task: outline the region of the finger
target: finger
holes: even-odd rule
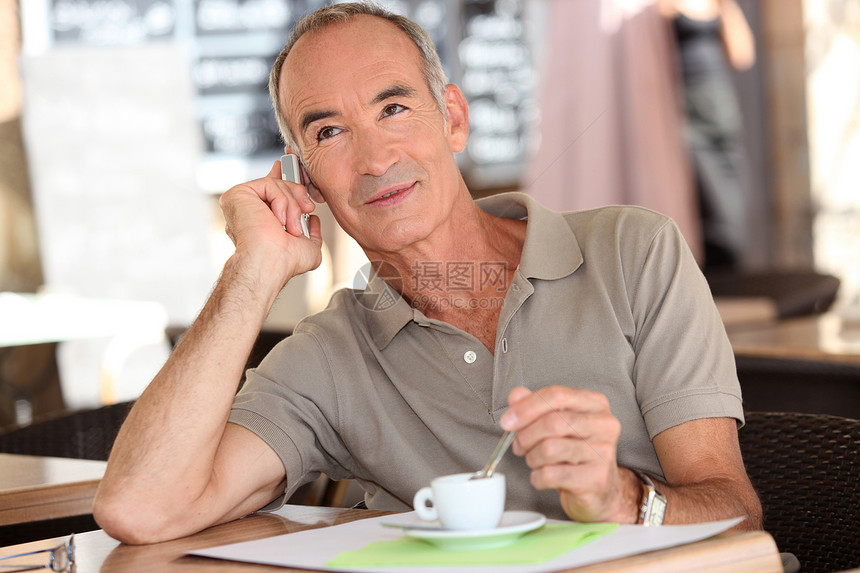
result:
[[[261,179],[256,180],[243,185],[236,188],[238,193],[245,192],[252,192],[267,205],[282,227],[288,226],[290,204],[295,202],[287,186],[287,183],[273,177],[268,176]],[[295,212],[299,209],[293,209]]]
[[[587,420],[585,416],[567,417],[554,413],[548,415],[521,431],[518,435],[518,447],[523,449],[523,454],[532,455],[536,466],[554,462],[569,461],[569,457],[579,458],[579,455],[575,455],[579,448],[585,445],[601,445],[614,437],[614,428],[610,423],[599,420]]]
[[[575,412],[567,410],[549,412],[536,420],[528,426],[520,430],[518,434],[518,445],[526,451],[531,450],[544,440],[552,438],[572,438],[600,443],[614,440],[620,433],[620,422],[611,413]]]
[[[577,412],[588,412],[609,411],[609,406],[606,397],[596,392],[560,386],[549,386],[527,395],[516,389],[511,393],[517,392],[516,398],[522,397],[511,405],[500,421],[502,428],[509,431],[519,431],[547,413],[553,411],[571,410]]]
[[[568,438],[554,438],[543,440],[525,452],[525,460],[527,465],[534,470],[540,469],[551,465],[564,464],[575,465],[589,461],[595,457],[590,448],[584,446],[584,441],[577,438]]]
[[[302,236],[302,230],[300,220],[302,213],[310,213],[315,209],[315,205],[308,195],[307,189],[302,185],[281,179],[280,160],[276,160],[267,176],[249,184],[259,197],[267,203],[281,225],[291,234],[298,236]]]
[[[315,215],[311,215],[308,222],[309,233],[312,240],[320,245],[322,244],[321,227],[321,219]]]
[[[611,485],[611,474],[600,463],[584,463],[576,465],[566,464],[561,464],[546,466],[532,472],[530,476],[530,482],[536,490],[557,490],[573,498],[573,504],[580,506],[587,506],[599,503]]]
[[[531,395],[532,391],[527,388],[521,386],[515,388],[509,393],[508,400],[509,405],[513,405],[517,403]]]
[[[223,194],[219,201],[228,229],[228,234],[235,244],[238,239],[242,229],[250,216],[262,217],[257,221],[262,222],[265,218],[264,211],[272,218],[271,223],[284,228],[287,220],[287,212],[290,201],[294,201],[284,188],[278,187],[281,182],[268,177],[237,185]]]
[[[613,463],[616,458],[617,441],[620,434],[620,423],[614,419],[604,419],[591,423],[582,423],[566,424],[555,434],[540,428],[529,427],[520,437],[515,447],[515,453],[524,456],[528,467],[535,468],[561,463],[579,463],[597,458],[607,463]]]
[[[503,429],[507,431],[516,431],[519,415],[515,409],[516,406],[522,407],[523,402],[535,394],[527,388],[521,386],[513,388],[508,396],[509,409],[500,420],[500,424]]]
[[[278,187],[287,198],[292,197],[296,202],[287,200],[283,202],[274,194],[265,198],[286,230],[295,236],[302,236],[301,214],[315,211],[316,206],[310,197],[308,190],[304,184],[300,184],[290,181],[283,180],[281,174],[281,160],[276,160],[267,177],[279,181]],[[286,153],[291,153],[290,148],[285,148]],[[267,185],[266,190],[270,190]]]
[[[294,201],[288,201],[287,206],[287,223],[285,227],[287,231],[296,236],[303,236],[301,222],[301,218],[304,213],[309,213],[315,210],[316,206],[310,198],[306,194],[303,196],[293,197]],[[298,186],[292,183],[293,187]]]

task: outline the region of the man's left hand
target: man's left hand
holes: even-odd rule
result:
[[[559,491],[562,508],[571,519],[584,522],[606,521],[635,524],[641,489],[638,478],[629,470],[617,466],[616,455],[621,428],[619,420],[612,415],[607,398],[601,393],[552,385],[534,392],[522,387],[512,390],[508,398],[510,409],[501,417],[501,425],[506,430],[516,430],[518,434],[513,446],[514,453],[525,458],[527,465],[532,469],[531,483],[537,490],[554,489]]]

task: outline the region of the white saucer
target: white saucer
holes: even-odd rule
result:
[[[427,522],[423,521],[397,525],[403,529],[406,536],[426,541],[440,548],[448,550],[462,550],[483,549],[500,547],[510,544],[525,533],[543,526],[546,521],[546,517],[540,513],[528,511],[505,511],[498,527],[493,529],[475,530],[453,530],[444,528],[436,522]]]

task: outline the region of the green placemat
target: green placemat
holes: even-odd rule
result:
[[[549,560],[584,544],[595,540],[617,529],[618,523],[597,523],[589,524],[571,523],[567,524],[550,524],[525,534],[509,545],[501,548],[450,551],[438,548],[427,542],[406,536],[397,539],[373,542],[359,550],[343,552],[325,564],[330,567],[417,566],[440,565],[482,565],[539,563]]]

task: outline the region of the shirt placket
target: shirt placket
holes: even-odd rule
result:
[[[419,325],[434,331],[435,339],[444,350],[451,362],[466,384],[480,401],[491,417],[493,355],[478,339],[446,323],[427,319],[417,319]]]
[[[514,275],[499,318],[496,348],[492,378],[492,405],[491,410],[494,420],[507,409],[507,397],[511,389],[517,386],[526,385],[526,364],[529,358],[526,339],[528,335],[517,331],[516,327],[518,311],[535,290],[532,285],[518,270]]]

